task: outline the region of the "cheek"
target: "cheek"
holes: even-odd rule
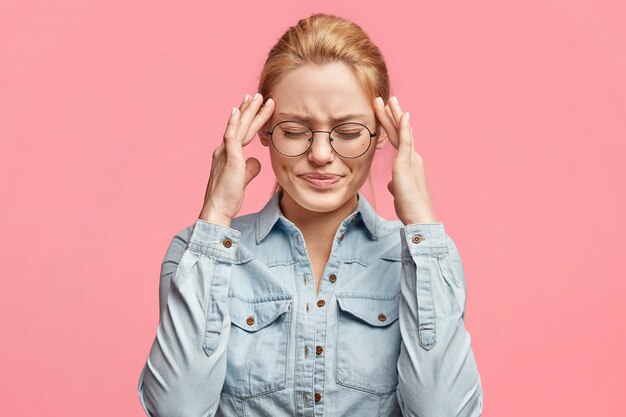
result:
[[[373,157],[373,153],[367,155],[367,159],[364,159],[359,165],[354,165],[351,169],[356,181],[361,185],[366,181],[371,167]]]
[[[289,172],[293,170],[293,163],[285,158],[272,152],[271,159],[272,167],[277,178],[282,178],[286,176]]]

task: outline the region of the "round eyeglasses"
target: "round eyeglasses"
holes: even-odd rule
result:
[[[343,123],[336,126],[330,131],[314,131],[306,125],[302,123],[293,121],[284,121],[275,125],[272,130],[267,132],[270,136],[275,149],[280,153],[286,156],[293,157],[299,156],[307,152],[312,145],[315,132],[329,133],[329,141],[332,148],[339,156],[346,158],[356,158],[365,154],[371,145],[372,139],[377,134],[371,132],[365,125],[354,122]]]

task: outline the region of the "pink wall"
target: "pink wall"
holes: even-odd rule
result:
[[[435,211],[462,252],[468,286],[466,321],[485,390],[485,416],[626,416],[623,394],[626,372],[624,319],[626,314],[625,244],[626,56],[623,1],[545,1],[416,2],[293,2],[212,4],[202,1],[62,1],[4,2],[0,9],[0,151],[2,288],[0,307],[0,416],[143,416],[136,394],[137,379],[155,333],[158,317],[158,283],[160,263],[172,234],[193,223],[201,207],[213,148],[220,142],[230,108],[254,90],[266,52],[287,27],[313,12],[324,11],[351,18],[363,26],[386,55],[394,90],[404,110],[410,111],[417,151],[424,157]],[[245,151],[260,158],[263,170],[248,191],[241,215],[262,208],[274,180],[265,149],[256,140]],[[393,151],[390,146],[379,154],[374,170],[379,213],[394,219],[393,202],[386,188]]]

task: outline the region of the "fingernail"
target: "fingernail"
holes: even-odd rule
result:
[[[409,112],[406,112],[406,114],[407,122],[409,120],[410,116]]]
[[[377,105],[384,106],[384,102],[382,98],[379,96],[380,97],[376,97],[375,102],[376,100]]]
[[[253,100],[255,100],[260,97],[260,94],[259,93],[255,93],[254,98],[253,96]]]
[[[234,115],[237,110],[236,106],[235,108],[234,106],[231,111],[231,115]]]
[[[399,103],[396,97],[394,95],[391,99],[395,104],[399,104]]]
[[[264,106],[269,106],[271,103],[272,102],[272,98],[268,98],[264,104]]]
[[[249,94],[245,94],[243,101],[244,103],[248,101],[250,97],[250,95]]]

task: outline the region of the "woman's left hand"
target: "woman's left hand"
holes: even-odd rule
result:
[[[394,198],[394,205],[397,216],[404,224],[426,223],[437,222],[428,192],[423,161],[422,157],[414,151],[413,138],[413,131],[409,123],[408,113],[403,113],[395,97],[391,97],[386,106],[381,98],[377,96],[374,106],[376,116],[387,133],[390,141],[397,150],[397,154],[392,167],[392,179],[388,185],[388,189]]]

